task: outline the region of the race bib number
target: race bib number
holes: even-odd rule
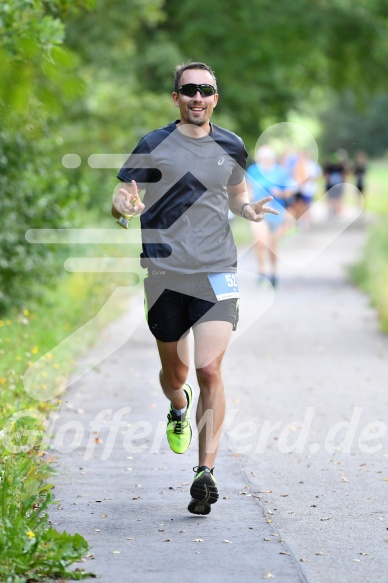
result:
[[[236,274],[232,272],[233,273],[218,273],[208,274],[208,278],[218,301],[233,298],[239,298],[240,295],[236,278]]]

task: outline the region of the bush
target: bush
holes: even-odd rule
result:
[[[387,220],[386,218],[370,229],[366,246],[362,260],[352,269],[352,275],[355,282],[370,296],[372,305],[376,308],[379,317],[380,325],[382,331],[388,333],[388,295],[386,290],[388,289],[388,235]]]
[[[26,230],[33,228],[56,228],[69,226],[70,219],[75,213],[77,192],[75,186],[70,184],[57,163],[52,161],[52,153],[48,153],[48,147],[41,143],[37,146],[20,135],[4,131],[0,135],[0,267],[0,315],[13,307],[19,307],[38,293],[38,284],[48,285],[62,268],[58,259],[54,261],[55,255],[53,246],[28,243],[25,238]]]

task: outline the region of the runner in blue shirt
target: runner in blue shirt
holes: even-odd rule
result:
[[[286,215],[285,201],[294,195],[295,189],[291,175],[286,168],[277,163],[275,151],[270,147],[266,145],[258,149],[256,156],[256,163],[251,165],[247,171],[247,181],[252,200],[256,201],[265,196],[273,195],[272,208],[278,211],[277,215],[267,214],[264,221],[260,224],[256,223],[251,224],[255,242],[255,248],[259,265],[259,281],[266,276],[266,254],[268,253],[270,268],[268,276],[273,286],[277,285],[278,240],[284,232]]]

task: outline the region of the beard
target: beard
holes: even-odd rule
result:
[[[206,110],[203,110],[203,111],[200,117],[192,113],[190,109],[188,111],[188,121],[194,125],[200,126],[204,125],[207,121]]]

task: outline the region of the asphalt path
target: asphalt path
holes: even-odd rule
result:
[[[142,296],[132,295],[126,313],[104,331],[93,349],[79,361],[79,371],[89,371],[75,380],[63,397],[61,410],[52,416],[52,451],[56,461],[55,495],[60,504],[51,511],[51,519],[57,529],[84,535],[90,544],[90,555],[75,567],[94,572],[102,583],[198,581],[201,576],[217,582],[274,580],[286,583],[388,582],[387,449],[388,339],[379,331],[377,317],[366,296],[351,284],[347,269],[360,255],[365,239],[365,219],[349,211],[343,219],[329,223],[317,217],[312,229],[285,237],[280,248],[279,286],[274,290],[267,280],[259,280],[253,249],[240,249],[239,272],[241,315],[238,329],[224,359],[223,368],[227,401],[227,415],[215,472],[220,486],[220,499],[207,517],[188,514],[189,490],[197,460],[197,443],[182,457],[169,451],[164,432],[168,405],[157,383],[159,364],[155,345],[142,316]],[[198,396],[194,370],[188,375]]]

